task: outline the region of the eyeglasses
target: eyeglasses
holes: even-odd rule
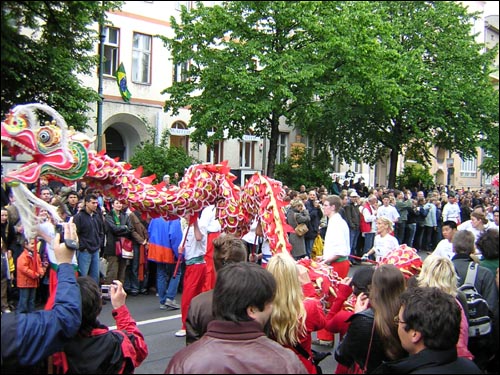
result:
[[[401,320],[400,320],[398,315],[397,315],[395,316],[394,316],[393,320],[395,325],[399,325],[400,323],[402,324],[406,324],[406,322],[405,322]]]

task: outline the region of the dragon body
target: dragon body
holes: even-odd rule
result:
[[[94,140],[86,135],[68,127],[63,118],[51,107],[39,103],[14,106],[1,124],[2,143],[9,148],[10,155],[27,154],[32,158],[18,169],[10,172],[6,175],[7,182],[35,183],[43,174],[50,179],[60,181],[68,185],[77,180],[86,180],[91,187],[99,188],[108,196],[118,199],[137,210],[152,217],[164,217],[168,219],[193,216],[209,205],[216,205],[222,231],[240,236],[249,230],[251,222],[256,218],[260,219],[264,233],[268,238],[273,252],[289,251],[291,248],[287,233],[291,229],[286,223],[283,209],[285,193],[280,182],[258,173],[254,174],[242,188],[236,186],[233,182],[236,177],[231,173],[226,161],[219,164],[210,164],[206,163],[193,165],[187,170],[177,187],[166,189],[163,183],[152,185],[155,176],[142,177],[142,166],[134,170],[130,164],[113,159],[104,153],[90,150],[90,146]],[[53,121],[46,121],[42,125],[38,117],[42,113],[51,117]]]

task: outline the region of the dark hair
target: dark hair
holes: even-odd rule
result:
[[[451,220],[447,220],[442,223],[442,227],[447,226],[451,228],[453,231],[453,229],[457,229],[457,224],[456,222]]]
[[[98,200],[98,197],[94,194],[86,194],[84,198],[84,202],[87,203],[91,201],[92,200]]]
[[[218,271],[213,297],[212,311],[215,319],[235,322],[248,321],[254,320],[247,313],[247,308],[253,306],[263,312],[265,305],[273,301],[276,291],[276,281],[271,273],[255,263],[243,262],[227,264]]]
[[[400,307],[399,298],[400,294],[405,290],[405,279],[402,273],[398,268],[391,264],[383,264],[376,268],[372,278],[370,293],[370,302],[373,308],[375,314],[374,318],[376,329],[384,344],[384,352],[391,360],[402,358],[405,354],[398,337],[397,328],[394,324],[393,319],[398,312]]]
[[[374,271],[375,271],[375,267],[365,267],[361,268],[357,268],[352,277],[351,283],[350,283],[353,290],[353,293],[357,296],[362,293],[364,293],[369,297],[370,288]]]
[[[467,230],[461,230],[454,234],[452,243],[453,251],[457,254],[473,254],[475,250],[474,241],[475,243],[475,238],[473,233]]]
[[[77,279],[80,289],[82,304],[82,322],[79,331],[79,335],[84,336],[89,336],[93,328],[98,326],[97,318],[101,312],[102,309],[101,294],[100,288],[94,279],[88,276],[81,276]]]
[[[498,229],[491,228],[480,234],[476,242],[476,246],[481,252],[485,259],[499,259],[499,250],[498,246],[499,242],[499,233]]]
[[[461,316],[461,312],[459,307],[455,298],[447,293],[437,288],[431,287],[418,287],[409,289],[400,295],[400,300],[403,308],[402,319],[404,321],[403,328],[406,332],[412,329],[421,333],[425,347],[434,350],[447,350],[455,347],[459,339]]]
[[[240,239],[228,234],[224,235],[224,234],[213,240],[214,252],[213,256],[215,269],[217,271],[225,265],[229,263],[241,262],[246,261],[247,256],[247,252],[245,243]]]
[[[69,196],[73,195],[79,197],[78,193],[74,190],[70,190],[66,195],[67,198],[69,198]]]

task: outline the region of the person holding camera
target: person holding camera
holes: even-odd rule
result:
[[[2,372],[9,373],[22,372],[22,366],[34,366],[42,360],[55,352],[75,335],[80,327],[82,315],[80,289],[77,284],[73,267],[71,263],[75,252],[75,248],[69,248],[65,242],[60,243],[60,235],[56,233],[54,241],[54,252],[57,265],[57,273],[58,281],[54,307],[50,310],[40,310],[23,314],[2,314],[1,321],[1,350]],[[71,241],[71,237],[66,238]]]
[[[82,321],[77,335],[64,345],[62,355],[62,373],[83,373],[87,374],[108,373],[132,373],[144,361],[148,354],[148,349],[142,333],[138,328],[125,303],[127,295],[120,280],[115,280],[109,286],[109,293],[113,309],[112,314],[116,322],[117,329],[111,330],[99,322],[98,317],[102,310],[101,290],[92,277],[83,276],[76,279],[81,291],[82,313]]]

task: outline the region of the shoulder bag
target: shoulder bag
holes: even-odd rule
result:
[[[304,223],[299,224],[297,223],[297,225],[295,228],[295,234],[300,237],[304,236],[308,231],[308,228],[306,224]],[[296,222],[297,222],[296,218],[296,215],[295,218]]]
[[[117,256],[121,256],[124,259],[133,259],[134,255],[133,248],[133,244],[132,240],[129,239],[124,237],[120,237],[118,241],[115,242],[115,251]]]

